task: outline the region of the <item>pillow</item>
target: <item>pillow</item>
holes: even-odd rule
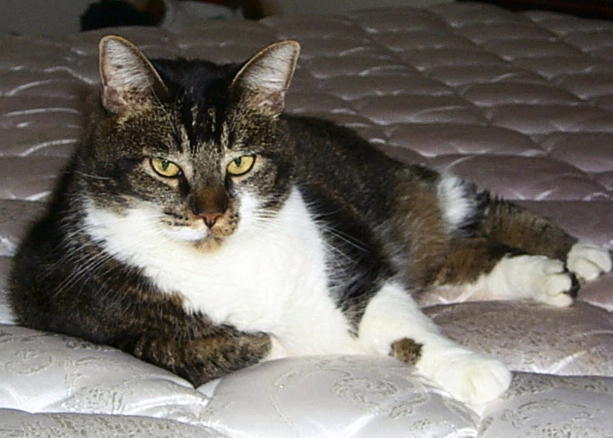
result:
[[[59,437],[92,438],[138,437],[157,438],[229,438],[213,429],[183,424],[170,420],[141,417],[118,415],[97,415],[66,413],[33,414],[15,410],[0,409],[0,435],[5,438],[20,437],[55,438]]]
[[[394,438],[402,436],[456,436],[458,430],[467,431],[466,436],[476,436],[478,416],[465,405],[452,399],[416,374],[413,369],[392,358],[371,356],[319,356],[304,358],[292,358],[265,362],[222,378],[214,390],[214,395],[206,409],[205,422],[232,436],[242,437],[253,436],[272,438],[302,437],[307,438],[333,437]]]
[[[0,325],[0,407],[31,412],[73,412],[93,414],[113,414],[161,417],[198,424],[209,399],[194,389],[190,383],[165,370],[139,360],[132,356],[110,347],[95,345],[76,338],[41,332],[18,326]]]

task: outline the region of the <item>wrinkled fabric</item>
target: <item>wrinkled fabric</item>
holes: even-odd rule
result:
[[[555,309],[527,302],[459,302],[471,299],[450,287],[422,297],[421,305],[448,336],[467,346],[500,358],[515,371],[511,389],[499,400],[480,407],[459,404],[408,367],[386,357],[318,357],[278,360],[248,368],[196,389],[177,376],[108,347],[16,326],[6,303],[6,280],[12,256],[30,220],[41,214],[54,182],[86,127],[88,98],[97,89],[97,42],[102,34],[115,33],[133,40],[151,57],[205,58],[218,62],[240,62],[267,44],[280,39],[297,39],[302,45],[302,57],[286,102],[288,112],[330,119],[354,129],[386,153],[401,160],[449,170],[551,219],[575,235],[613,249],[613,23],[541,12],[513,13],[485,5],[461,3],[418,9],[378,9],[334,16],[270,17],[258,22],[236,20],[205,22],[171,30],[155,28],[107,29],[59,38],[27,37],[0,37],[0,397],[0,435],[10,437],[176,437],[424,437],[610,437],[613,426],[613,275],[609,274],[582,288],[578,303],[567,309]]]

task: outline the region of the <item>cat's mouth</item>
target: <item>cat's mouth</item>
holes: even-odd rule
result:
[[[162,233],[168,238],[174,241],[184,243],[195,247],[202,250],[210,250],[218,248],[227,237],[233,234],[236,229],[237,221],[233,221],[228,218],[223,220],[219,220],[212,226],[208,226],[201,220],[195,220],[179,225],[175,223],[171,225],[166,223],[162,223]]]
[[[181,227],[163,227],[162,231],[169,239],[180,241],[197,243],[206,239],[211,236],[210,235],[209,231],[205,229],[196,229],[185,226]]]
[[[195,229],[186,225],[185,227],[179,227],[165,228],[163,231],[164,235],[173,241],[185,244],[191,246],[200,251],[213,251],[221,246],[226,236],[216,235],[212,230],[204,228],[199,228]]]

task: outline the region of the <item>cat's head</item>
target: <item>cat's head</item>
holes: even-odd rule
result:
[[[93,208],[114,214],[119,218],[139,213],[150,223],[142,225],[157,227],[156,231],[168,238],[201,248],[214,249],[230,235],[273,217],[283,204],[291,187],[291,146],[280,116],[283,110],[285,94],[294,73],[300,47],[295,41],[283,41],[270,45],[242,64],[218,65],[205,61],[167,60],[149,61],[137,47],[121,37],[107,36],[100,41],[99,63],[102,87],[101,98],[103,110],[91,128],[90,137],[79,155],[78,175]]]

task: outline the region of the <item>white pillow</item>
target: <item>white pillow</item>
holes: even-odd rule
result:
[[[113,348],[95,345],[76,338],[40,332],[18,326],[0,325],[0,408],[16,409],[31,412],[66,412],[138,415],[168,418],[191,423],[199,423],[209,398],[197,391],[185,380],[165,370],[144,362]]]
[[[466,436],[476,436],[478,416],[464,405],[450,398],[415,374],[412,368],[390,358],[358,356],[293,358],[266,362],[234,373],[222,379],[214,389],[214,395],[206,409],[205,422],[233,437],[302,438],[338,437],[355,438],[393,438],[413,436],[444,437],[457,436],[458,431],[466,432]]]

